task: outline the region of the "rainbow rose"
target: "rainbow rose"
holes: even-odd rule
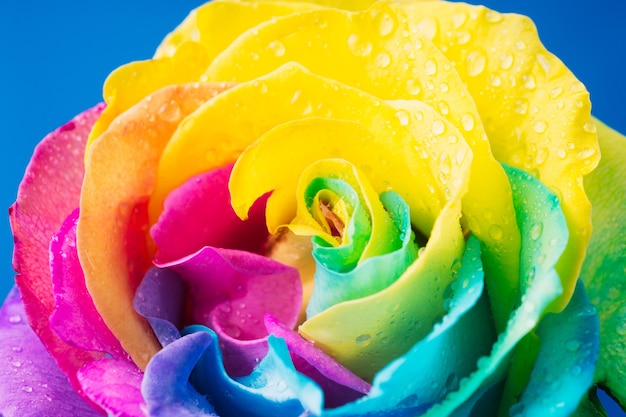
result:
[[[46,137],[36,149],[10,213],[15,242],[16,286],[1,309],[3,376],[0,392],[0,413],[4,416],[46,415],[187,416],[336,416],[597,415],[596,387],[600,386],[626,405],[624,354],[626,305],[620,291],[624,284],[624,138],[591,117],[588,91],[560,61],[543,47],[530,18],[461,3],[430,1],[333,1],[301,2],[216,0],[196,9],[162,42],[152,60],[131,63],[114,70],[104,85],[104,101]]]

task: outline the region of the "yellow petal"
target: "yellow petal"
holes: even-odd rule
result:
[[[470,228],[484,244],[485,269],[489,272],[488,287],[491,295],[498,286],[503,294],[494,298],[492,302],[498,327],[503,328],[510,312],[517,301],[519,268],[518,256],[520,240],[511,199],[511,191],[506,175],[491,153],[481,121],[481,116],[464,82],[452,64],[422,32],[424,28],[412,20],[398,4],[377,3],[369,10],[357,13],[349,13],[337,10],[319,10],[287,16],[259,25],[253,33],[243,34],[218,57],[212,63],[205,75],[211,80],[247,81],[266,73],[287,62],[297,62],[314,72],[356,87],[381,98],[398,100],[411,99],[421,100],[436,109],[461,132],[474,153],[474,163],[470,188],[464,200],[464,216]],[[440,2],[421,2],[414,7],[429,6]]]
[[[80,204],[80,214],[77,231],[77,248],[87,287],[96,307],[106,324],[139,367],[144,368],[150,358],[160,349],[160,345],[152,333],[150,326],[132,307],[135,290],[150,262],[146,246],[146,201],[152,190],[157,164],[162,150],[181,120],[209,98],[221,92],[225,86],[210,84],[188,84],[164,88],[146,98],[116,119],[109,127],[92,145],[86,157],[86,169]]]
[[[559,309],[565,306],[573,291],[590,235],[590,205],[584,191],[582,178],[596,167],[600,156],[594,123],[591,119],[588,92],[569,70],[540,43],[535,26],[529,18],[514,14],[500,14],[480,6],[443,2],[429,2],[418,5],[401,4],[412,21],[423,30],[454,64],[475,100],[484,123],[494,154],[498,160],[523,169],[535,175],[559,197],[566,217],[570,235],[568,245],[557,266],[565,292],[552,307]]]

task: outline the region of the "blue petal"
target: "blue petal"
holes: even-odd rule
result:
[[[200,334],[212,341],[207,348],[193,373],[192,380],[198,391],[205,395],[221,416],[298,416],[304,413],[311,415],[320,415],[323,403],[323,392],[315,382],[297,372],[294,367],[284,340],[269,335],[268,342],[269,349],[266,356],[249,376],[231,379],[224,370],[221,353],[217,343],[217,336],[213,331],[203,326],[189,326],[184,333],[194,332],[183,338]]]
[[[153,417],[160,417],[179,416],[183,417],[192,416],[202,417],[216,416],[213,409],[205,397],[198,393],[189,381],[190,375],[194,367],[207,348],[217,343],[207,333],[195,333],[179,339],[166,346],[153,357],[147,366],[142,384],[141,390],[146,403],[148,414]]]
[[[558,314],[550,314],[543,318],[537,330],[537,335],[541,342],[541,347],[533,368],[530,381],[525,390],[519,403],[513,406],[510,411],[511,416],[550,416],[557,417],[570,415],[577,407],[580,400],[592,383],[599,350],[599,320],[595,309],[588,299],[583,283],[579,281],[573,296],[565,310]]]
[[[434,404],[442,400],[448,392],[458,388],[459,381],[471,373],[475,368],[477,359],[487,353],[495,338],[487,297],[482,295],[483,289],[483,273],[480,258],[480,246],[477,239],[470,237],[467,243],[458,278],[451,286],[452,296],[447,302],[448,313],[426,338],[419,342],[406,354],[392,362],[376,375],[370,394],[359,400],[333,410],[329,410],[323,415],[332,416],[380,415],[391,416],[412,416],[425,411]]]
[[[178,327],[182,328],[182,316],[184,311],[185,293],[185,285],[175,272],[165,269],[154,267],[147,271],[135,294],[133,304],[136,311],[147,319],[162,346],[166,346],[179,338],[180,334]]]

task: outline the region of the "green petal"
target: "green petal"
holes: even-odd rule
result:
[[[521,266],[520,273],[522,294],[521,303],[511,316],[504,332],[500,335],[489,356],[481,358],[478,362],[478,369],[469,377],[461,382],[459,390],[450,394],[445,401],[430,409],[425,416],[443,416],[448,415],[468,401],[473,401],[475,396],[480,394],[482,390],[499,381],[503,376],[509,362],[510,355],[519,342],[536,326],[549,304],[561,294],[562,289],[559,277],[554,268],[567,243],[568,231],[558,200],[543,184],[524,171],[514,168],[504,166],[511,185],[517,221],[522,235]],[[517,352],[514,360],[532,364],[534,355],[530,360]],[[509,375],[509,380],[517,381],[518,375]],[[522,375],[524,382],[526,377]]]
[[[452,295],[447,301],[448,313],[432,330],[430,334],[411,348],[409,352],[389,364],[375,376],[371,392],[365,397],[357,401],[327,412],[326,416],[381,415],[415,415],[441,400],[449,391],[457,388],[460,380],[469,375],[475,368],[477,359],[487,353],[496,336],[495,329],[487,324],[491,320],[488,299],[483,293],[484,277],[480,255],[480,245],[476,238],[470,237],[461,263],[458,280],[448,288]]]
[[[595,377],[596,382],[606,387],[624,409],[626,405],[626,137],[596,121],[602,155],[599,167],[585,179],[584,184],[592,204],[592,223],[594,228],[587,256],[584,262],[581,276],[585,283],[590,299],[598,310],[601,330],[601,350]]]
[[[542,319],[536,332],[541,342],[541,347],[533,368],[529,383],[524,392],[519,403],[511,408],[510,415],[515,417],[528,416],[568,416],[576,409],[581,398],[592,383],[599,346],[599,323],[595,308],[589,301],[582,282],[580,280],[573,296],[565,310],[558,314],[549,314]]]
[[[417,257],[417,245],[413,243],[413,234],[411,228],[409,208],[397,193],[389,191],[382,194],[380,198],[395,227],[387,231],[387,236],[376,236],[386,242],[402,238],[401,247],[384,254],[366,259],[355,268],[349,271],[342,272],[343,257],[341,251],[342,247],[334,248],[325,248],[314,245],[313,255],[316,260],[315,286],[307,310],[307,317],[309,318],[340,302],[361,298],[375,293],[389,286],[406,270]],[[334,251],[334,255],[327,266],[318,261],[318,250],[325,250]],[[379,244],[370,239],[370,243]]]

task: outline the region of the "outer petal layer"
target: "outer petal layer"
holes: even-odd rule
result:
[[[22,417],[38,415],[79,416],[89,417],[102,415],[89,406],[89,404],[79,397],[57,365],[28,324],[19,293],[14,286],[0,311],[0,356],[2,360],[0,368],[0,415],[7,417]]]
[[[59,338],[49,327],[49,318],[53,311],[54,305],[52,283],[50,278],[49,251],[50,239],[60,228],[66,217],[78,206],[83,176],[83,152],[88,133],[104,106],[100,105],[79,115],[74,119],[45,138],[36,149],[20,186],[16,202],[10,210],[10,219],[15,241],[13,265],[17,273],[15,280],[21,294],[28,319],[30,324],[57,362],[61,370],[67,374],[72,384],[78,391],[79,387],[74,374],[83,364],[101,356],[72,347]]]

